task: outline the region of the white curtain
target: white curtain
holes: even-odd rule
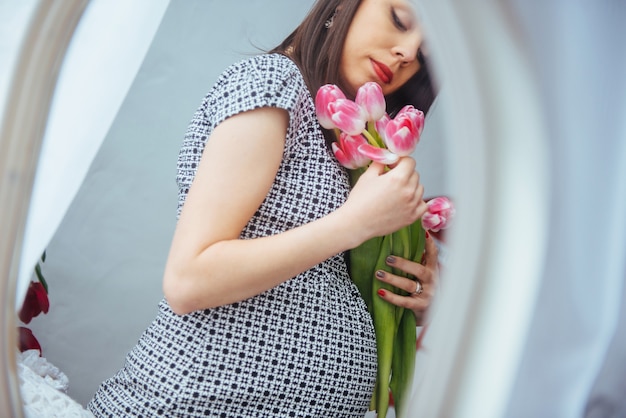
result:
[[[564,1],[546,2],[515,0],[514,4],[523,36],[527,37],[535,69],[540,77],[545,111],[549,120],[550,138],[552,191],[548,250],[540,292],[517,378],[505,417],[569,418],[576,417],[626,417],[626,359],[624,348],[626,344],[625,313],[620,310],[624,301],[624,287],[626,276],[626,76],[626,50],[623,43],[626,38],[626,3],[619,1]]]

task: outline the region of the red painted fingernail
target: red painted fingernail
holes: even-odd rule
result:
[[[384,297],[386,293],[384,289],[379,289],[377,293],[378,293],[379,296]]]
[[[430,236],[429,232],[427,231],[425,231],[425,236],[427,240]]]

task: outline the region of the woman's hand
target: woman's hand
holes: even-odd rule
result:
[[[424,191],[423,185],[420,184],[419,175],[415,169],[415,161],[410,157],[402,157],[391,170],[386,170],[386,166],[375,162],[362,174],[353,188],[347,201],[341,209],[344,215],[348,210],[349,214],[345,217],[355,226],[355,230],[359,235],[360,239],[357,245],[366,240],[373,237],[386,235],[413,223],[423,215],[427,209],[426,203],[422,199]]]
[[[396,275],[380,270],[375,273],[376,279],[390,284],[409,293],[405,296],[382,290],[378,296],[393,304],[413,311],[418,325],[424,325],[424,320],[427,312],[432,302],[438,282],[438,251],[435,243],[432,237],[426,232],[425,251],[422,264],[394,256],[387,257],[387,265],[394,268],[401,270],[416,278],[419,283],[419,285],[414,278],[408,278]],[[419,294],[415,291],[420,289],[420,285],[422,290]]]

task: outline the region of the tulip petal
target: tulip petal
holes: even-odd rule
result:
[[[338,141],[331,144],[334,154],[341,165],[349,169],[354,169],[367,166],[372,161],[358,150],[359,146],[368,142],[361,135],[354,136],[350,136],[342,132]]]
[[[336,143],[332,143],[332,146],[334,154],[339,163],[343,166],[349,169],[354,169],[358,168],[346,154],[345,152],[336,145]]]
[[[332,129],[336,128],[332,120],[328,105],[338,99],[344,99],[347,97],[336,85],[328,84],[319,88],[315,100],[316,115],[319,121],[320,125],[327,129]]]
[[[359,105],[352,101],[347,99],[338,99],[328,104],[328,109],[331,116],[331,119],[335,126],[349,135],[359,135],[365,129],[366,123],[363,109]]]
[[[375,122],[375,126],[377,131],[381,136],[384,140],[384,135],[386,126],[391,119],[389,115],[386,112],[382,117]]]
[[[372,160],[382,164],[388,165],[396,163],[399,159],[399,156],[388,150],[383,148],[379,148],[366,143],[359,146],[358,149],[362,154],[366,156]]]
[[[427,204],[429,211],[436,212],[440,212],[449,211],[453,208],[452,204],[450,200],[444,197],[437,197],[428,201]]]
[[[359,88],[354,101],[363,108],[365,113],[365,119],[368,121],[378,121],[385,113],[386,104],[382,89],[380,85],[374,82],[367,82]]]
[[[385,128],[385,133],[384,137],[388,148],[393,152],[403,156],[408,156],[413,152],[419,140],[419,136],[417,134],[410,121],[407,118],[397,117],[393,120],[389,121]]]
[[[410,119],[414,125],[418,133],[418,137],[422,132],[424,127],[425,117],[423,112],[415,108],[411,105],[407,105],[402,108],[398,114],[402,114],[406,117]]]
[[[443,197],[437,197],[432,199],[427,202],[427,212],[422,217],[422,226],[426,229],[436,232],[449,226],[455,214],[455,209],[451,201],[447,198],[442,196]]]
[[[422,226],[426,229],[436,232],[440,230],[442,226],[442,219],[439,215],[426,212],[422,217]]]
[[[413,152],[419,141],[424,125],[424,113],[416,109],[412,105],[407,105],[397,114],[395,118],[386,123],[384,127],[384,133],[383,137],[386,145],[391,151],[401,156],[408,156]]]

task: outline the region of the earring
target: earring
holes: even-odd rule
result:
[[[333,25],[334,19],[337,13],[337,11],[336,9],[329,19],[325,21],[324,26],[326,29],[330,29]]]

